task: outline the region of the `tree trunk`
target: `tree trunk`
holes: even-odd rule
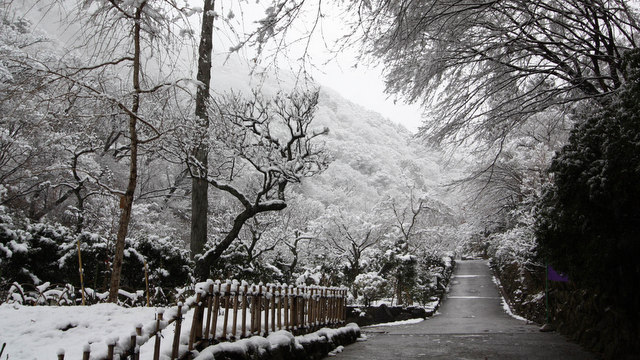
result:
[[[271,203],[266,205],[261,204],[247,208],[236,216],[232,227],[223,240],[212,250],[207,252],[205,257],[202,258],[196,265],[196,274],[204,279],[209,275],[211,267],[215,265],[216,261],[220,258],[223,253],[232,243],[238,236],[242,228],[247,221],[259,213],[271,211],[278,211],[286,208],[286,203]]]
[[[196,94],[195,113],[196,119],[202,130],[198,147],[194,151],[194,156],[202,167],[198,173],[200,177],[193,177],[192,182],[192,209],[190,243],[191,257],[202,253],[207,240],[208,192],[208,184],[206,180],[208,164],[208,147],[206,143],[207,130],[209,125],[209,120],[207,110],[207,101],[210,94],[211,66],[211,56],[213,44],[213,34],[214,8],[215,0],[204,0],[204,7],[199,48],[197,79],[199,83]]]
[[[134,195],[137,183],[137,171],[138,139],[136,126],[140,100],[140,80],[141,28],[140,24],[142,9],[147,2],[142,2],[136,11],[133,36],[134,36],[133,82],[134,92],[132,96],[132,106],[129,116],[130,154],[129,181],[125,193],[120,200],[121,213],[119,223],[116,241],[116,247],[115,251],[110,284],[110,289],[108,301],[113,303],[117,302],[117,298],[119,289],[124,253],[125,240],[128,232]]]

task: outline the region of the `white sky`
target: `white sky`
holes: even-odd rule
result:
[[[361,65],[355,68],[347,64],[356,62],[355,57],[344,55],[345,61],[334,61],[322,67],[322,71],[315,72],[314,76],[318,82],[335,90],[347,99],[379,113],[396,123],[402,124],[414,134],[421,124],[421,107],[416,104],[408,105],[399,100],[394,104],[394,96],[390,97],[384,93],[384,81],[380,68],[369,68]]]
[[[406,105],[399,99],[394,103],[394,97],[384,93],[384,82],[381,68],[359,63],[356,68],[358,49],[352,47],[336,56],[327,49],[333,41],[347,32],[344,20],[338,16],[338,10],[331,6],[325,1],[322,6],[324,17],[321,25],[316,30],[309,47],[309,51],[315,68],[310,71],[317,82],[333,89],[351,101],[381,114],[392,121],[403,125],[412,132],[416,132],[421,123],[422,109],[417,105]],[[239,33],[250,31],[255,20],[265,17],[264,8],[271,4],[271,0],[248,1],[228,0],[218,0],[215,8],[225,18],[231,9],[236,16],[230,22],[236,26]],[[306,0],[305,5],[311,15],[303,14],[293,25],[288,38],[295,38],[307,32],[315,16],[318,0]],[[46,20],[52,14],[35,11],[39,8],[37,0],[25,0],[23,6],[35,22],[55,33],[55,27],[60,25],[58,21]],[[228,51],[229,45],[235,45],[236,40],[230,40],[228,34],[222,34],[222,30],[217,30],[214,46],[217,53]],[[195,32],[199,34],[199,23],[200,13],[191,17]],[[291,58],[296,59],[296,51],[300,52],[303,44],[291,46]],[[202,0],[187,0],[193,6],[202,6]],[[217,26],[225,27],[219,20]],[[291,66],[295,71],[295,64]]]
[[[316,68],[311,70],[312,75],[320,84],[330,87],[346,98],[353,102],[380,113],[394,122],[403,125],[412,132],[416,132],[421,123],[422,110],[418,104],[408,105],[399,99],[394,104],[394,96],[389,96],[384,93],[384,80],[382,74],[382,68],[360,63],[356,68],[358,49],[352,48],[346,51],[342,51],[336,56],[328,50],[334,40],[347,33],[346,25],[343,18],[338,15],[339,11],[325,1],[322,5],[324,17],[321,24],[316,29],[310,43],[309,50],[313,63]],[[310,14],[301,15],[302,19],[293,24],[289,37],[293,38],[307,32],[315,18],[315,13],[318,0],[306,0],[305,4]],[[250,23],[255,19],[264,18],[264,8],[272,2],[263,0],[257,5],[252,1],[241,5],[243,10],[241,16],[236,15],[237,18],[245,18],[244,23]],[[219,9],[224,17],[233,6],[224,1],[217,1],[228,8]],[[296,46],[299,55],[304,44],[292,45],[292,58],[296,58]],[[327,64],[328,59],[333,59]]]

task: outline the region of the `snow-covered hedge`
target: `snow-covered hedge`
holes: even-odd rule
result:
[[[46,283],[61,285],[51,287],[63,288],[68,285],[80,289],[80,278],[78,270],[78,244],[80,244],[83,267],[84,283],[85,287],[93,289],[106,289],[108,285],[113,247],[113,242],[99,234],[84,232],[80,234],[75,234],[67,228],[62,226],[39,223],[29,225],[24,228],[19,228],[3,217],[0,222],[0,283],[2,291],[8,291],[11,283],[38,285]],[[125,254],[121,283],[124,289],[145,289],[145,262],[147,262],[150,288],[158,289],[156,293],[163,294],[163,289],[187,286],[192,283],[191,264],[187,251],[172,243],[170,238],[148,237],[139,239],[126,239]]]

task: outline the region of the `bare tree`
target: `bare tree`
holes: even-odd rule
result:
[[[356,16],[354,32],[346,40],[361,39],[366,47],[365,54],[381,59],[385,66],[387,91],[392,94],[398,94],[413,102],[420,101],[430,110],[421,134],[430,139],[440,141],[447,139],[461,142],[470,137],[491,143],[499,143],[509,131],[535,114],[555,105],[573,103],[588,99],[596,106],[606,100],[606,95],[617,90],[626,77],[622,64],[623,53],[638,46],[638,15],[625,0],[535,0],[481,1],[463,2],[456,0],[373,0],[351,2],[349,8]]]
[[[345,278],[348,284],[353,284],[354,280],[362,271],[362,261],[363,253],[368,249],[373,247],[379,243],[385,232],[384,226],[374,221],[373,217],[370,213],[354,214],[345,214],[339,207],[331,207],[327,213],[323,236],[327,238],[328,241],[322,244],[331,253],[340,258],[346,259],[349,264]]]
[[[203,178],[213,187],[232,196],[239,202],[241,211],[235,216],[232,226],[221,241],[203,255],[198,262],[200,276],[206,276],[210,268],[237,237],[244,224],[259,213],[283,210],[286,206],[285,190],[288,184],[301,182],[302,178],[317,174],[327,167],[329,159],[322,147],[316,144],[315,138],[328,133],[327,127],[314,132],[310,127],[318,99],[318,91],[301,93],[295,92],[286,96],[280,95],[272,99],[267,99],[255,92],[248,98],[239,94],[232,93],[212,99],[209,149],[212,157],[218,159],[216,168],[210,167],[205,174],[200,163],[192,158],[188,163],[192,176]]]

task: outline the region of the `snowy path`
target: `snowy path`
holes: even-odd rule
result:
[[[501,295],[492,280],[492,274],[485,261],[458,261],[449,293],[437,315],[425,321],[415,324],[383,328],[362,328],[369,340],[348,346],[336,359],[346,360],[367,359],[516,359],[594,359],[595,356],[584,351],[577,345],[569,342],[558,333],[542,333],[538,331],[539,327],[511,317],[503,309]]]

